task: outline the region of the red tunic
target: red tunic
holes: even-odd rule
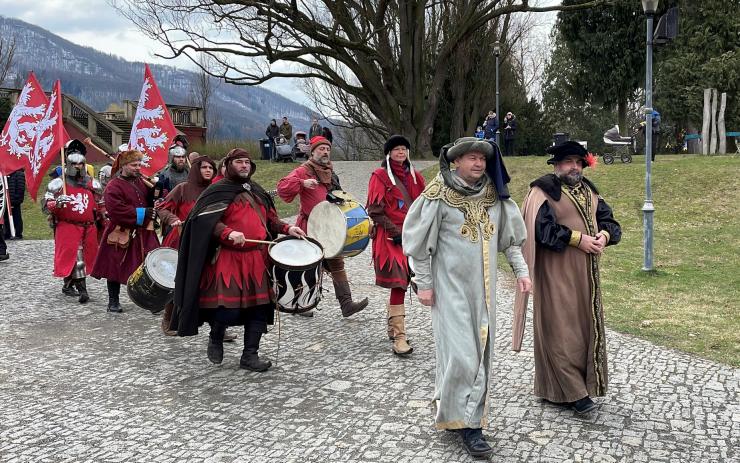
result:
[[[297,218],[296,225],[307,232],[307,222],[311,211],[319,202],[324,201],[329,190],[326,185],[320,183],[313,189],[303,187],[303,180],[310,179],[319,180],[310,169],[302,165],[295,169],[287,176],[280,180],[277,185],[277,192],[280,198],[287,202],[291,202],[299,195],[300,203],[299,214]]]
[[[401,234],[404,220],[411,204],[407,204],[401,191],[398,187],[393,185],[385,168],[379,168],[372,172],[368,188],[368,196],[367,209],[376,226],[374,238],[372,242],[372,253],[376,278],[376,285],[388,288],[407,288],[409,280],[409,269],[408,262],[401,245],[394,244],[392,238]],[[415,200],[422,192],[425,186],[424,177],[417,171],[413,171],[417,181],[415,185],[411,179],[407,188],[411,201]]]
[[[220,245],[215,262],[208,262],[203,269],[200,282],[200,307],[206,309],[222,307],[229,308],[247,308],[275,302],[267,265],[268,257],[267,245],[262,244],[248,243],[238,246],[227,238],[232,231],[242,232],[247,239],[266,240],[268,233],[259,216],[248,200],[249,194],[245,192],[238,195],[228,207],[214,229],[213,235]],[[274,209],[267,209],[261,203],[255,201],[273,235],[288,233],[289,225],[279,220]]]
[[[112,179],[107,185],[104,194],[107,213],[110,220],[105,228],[98,253],[91,276],[125,284],[130,276],[143,261],[147,253],[159,246],[159,242],[154,231],[136,225],[137,217],[136,209],[150,206],[149,190],[140,178],[129,179],[120,176]],[[124,248],[107,243],[107,238],[116,225],[129,229],[134,229],[136,233],[130,240],[128,247]]]
[[[176,186],[167,196],[158,208],[158,213],[163,224],[169,227],[177,220],[184,222],[195,203],[199,194],[205,189],[205,186],[201,188],[196,188],[197,194],[186,189],[187,183],[181,183]],[[179,249],[181,227],[173,227],[171,231],[166,235],[161,246]]]
[[[92,180],[83,186],[67,182],[66,187],[67,195],[74,199],[61,207],[52,199],[45,204],[49,212],[56,218],[55,236],[54,277],[66,277],[71,274],[77,261],[77,253],[79,245],[82,244],[85,266],[87,270],[91,270],[95,261],[98,247],[97,234],[95,223],[97,210],[95,195],[92,189]],[[62,195],[61,189],[55,196]]]

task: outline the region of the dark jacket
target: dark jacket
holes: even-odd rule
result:
[[[333,136],[331,130],[327,127],[323,127],[322,130],[322,136],[327,139],[330,143],[333,143]]]
[[[496,132],[499,126],[498,118],[497,116],[492,118],[487,119],[484,128],[484,138],[489,139],[495,138]]]
[[[505,139],[507,140],[515,138],[517,129],[518,123],[515,116],[510,119],[505,118],[503,123]]]
[[[265,135],[271,138],[276,138],[280,135],[279,126],[270,124],[267,128],[265,132]]]
[[[25,174],[23,169],[19,169],[8,175],[8,184],[9,198],[12,206],[14,206],[22,203],[25,197]]]

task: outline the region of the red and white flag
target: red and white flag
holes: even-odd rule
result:
[[[61,82],[57,80],[54,85],[48,105],[36,128],[36,134],[30,155],[28,159],[29,163],[26,175],[26,183],[31,197],[35,202],[38,188],[43,178],[53,161],[59,157],[64,144],[70,139],[63,125]]]
[[[145,65],[145,78],[131,132],[129,144],[129,149],[136,150],[144,153],[141,172],[150,177],[167,164],[168,158],[168,151],[176,134],[176,130],[148,65]]]
[[[27,167],[32,150],[35,137],[37,124],[44,115],[47,108],[48,100],[34,74],[31,72],[7,121],[0,135],[0,172],[8,174],[23,167]]]

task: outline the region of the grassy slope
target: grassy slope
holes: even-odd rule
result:
[[[740,222],[738,180],[740,176],[740,157],[659,156],[653,167],[653,189],[655,209],[654,244],[656,272],[650,275],[641,271],[643,256],[643,229],[641,208],[644,200],[644,157],[637,156],[633,164],[600,165],[586,173],[597,185],[623,228],[623,239],[619,245],[608,248],[602,262],[603,295],[608,325],[612,328],[648,339],[656,343],[690,352],[735,366],[740,366]],[[552,170],[542,157],[507,158],[506,163],[513,180],[510,186],[513,198],[520,204],[531,180]]]

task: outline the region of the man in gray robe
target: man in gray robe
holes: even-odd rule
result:
[[[469,137],[459,139],[440,154],[440,174],[432,180],[410,209],[403,225],[403,248],[413,267],[419,300],[423,304],[431,307],[436,350],[436,379],[434,400],[437,429],[458,430],[467,451],[474,457],[489,456],[493,451],[482,434],[482,429],[487,423],[487,394],[491,352],[495,326],[497,253],[504,252],[517,278],[517,286],[522,291],[529,291],[532,284],[520,248],[526,237],[525,226],[516,203],[510,199],[506,185],[509,180],[498,147],[493,143]],[[450,162],[455,162],[456,170],[450,170]]]

